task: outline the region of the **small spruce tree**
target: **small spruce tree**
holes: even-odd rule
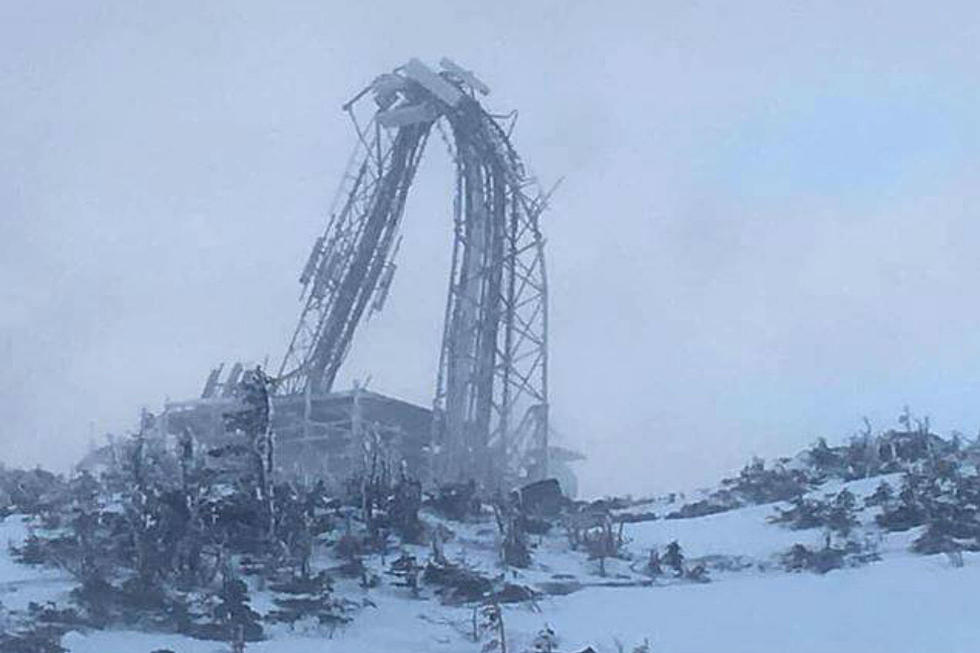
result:
[[[681,546],[675,539],[666,548],[665,554],[661,561],[674,571],[675,575],[679,577],[684,575],[684,557]]]

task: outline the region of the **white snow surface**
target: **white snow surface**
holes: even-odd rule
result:
[[[507,571],[508,581],[532,585],[559,577],[571,577],[584,588],[569,595],[544,597],[534,605],[505,605],[504,620],[510,653],[529,651],[535,634],[548,623],[558,634],[560,653],[576,653],[590,645],[599,653],[616,653],[618,640],[627,651],[648,638],[655,653],[973,653],[980,649],[980,630],[973,599],[980,584],[980,554],[965,554],[963,568],[954,568],[945,556],[918,556],[907,551],[917,532],[885,534],[879,543],[883,561],[821,575],[783,572],[776,564],[776,556],[797,542],[819,546],[824,535],[820,530],[794,531],[766,521],[776,508],[773,504],[691,519],[644,522],[624,526],[633,560],[609,562],[607,578],[597,576],[597,565],[581,552],[569,551],[562,533],[539,539],[531,570]],[[248,645],[247,653],[479,653],[486,640],[475,642],[470,638],[472,607],[443,607],[428,589],[420,600],[387,583],[369,591],[347,581],[337,582],[337,593],[357,601],[367,596],[377,607],[367,607],[356,614],[353,622],[331,634],[310,628],[267,627],[268,640]],[[63,644],[73,653],[148,653],[159,648],[180,653],[228,653],[228,645],[163,634],[120,631],[91,631],[66,635]],[[652,584],[639,571],[651,547],[662,548],[676,538],[689,560],[705,556],[731,556],[747,563],[742,571],[712,571],[712,582],[704,585],[662,579]],[[64,599],[72,583],[57,571],[26,567],[10,559],[5,545],[0,553],[0,600],[6,609],[22,609],[29,600]],[[488,573],[504,573],[496,564],[492,525],[444,523],[456,533],[444,550],[450,559],[462,559]],[[0,522],[0,542],[19,541],[28,532],[18,516]],[[846,484],[860,499],[872,492],[882,478]],[[270,605],[270,597],[255,591],[252,605],[262,612]],[[860,515],[870,535],[875,508]],[[814,492],[815,497],[841,490],[839,482]],[[367,562],[377,573],[383,569],[379,558]],[[412,551],[423,561],[428,549],[419,546]],[[600,586],[611,581],[631,587]],[[897,489],[898,477],[885,479]]]

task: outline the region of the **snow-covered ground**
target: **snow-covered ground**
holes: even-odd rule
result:
[[[63,597],[74,585],[73,580],[66,574],[58,570],[36,566],[23,565],[10,558],[9,545],[22,543],[29,533],[29,526],[21,516],[14,515],[0,521],[0,604],[7,610],[25,610],[30,602],[41,603]]]
[[[674,653],[782,653],[895,653],[976,652],[980,641],[980,629],[972,599],[980,582],[980,557],[970,556],[964,568],[954,569],[941,557],[895,559],[860,568],[834,571],[826,575],[788,574],[732,576],[711,584],[642,588],[589,588],[575,594],[543,602],[541,615],[515,611],[506,617],[518,643],[524,643],[531,632],[546,620],[568,646],[561,650],[578,651],[589,643],[599,652],[616,651],[613,636],[631,647],[648,636],[655,651]]]
[[[821,545],[824,535],[820,530],[794,531],[768,522],[776,507],[766,504],[699,518],[626,524],[624,532],[634,560],[610,563],[606,579],[597,575],[597,565],[582,553],[569,551],[562,533],[540,538],[533,569],[507,575],[510,581],[534,586],[557,578],[576,581],[582,588],[566,596],[546,596],[533,605],[505,605],[504,620],[510,652],[529,651],[535,634],[548,623],[558,634],[560,652],[577,652],[591,645],[598,653],[617,652],[617,639],[627,652],[647,638],[655,652],[794,653],[972,653],[980,649],[980,627],[972,600],[980,583],[980,555],[966,554],[963,568],[954,568],[945,556],[918,556],[907,551],[914,532],[882,535],[879,547],[884,560],[823,575],[785,572],[775,564],[777,556],[795,543]],[[268,628],[269,640],[247,646],[249,653],[349,652],[354,653],[477,653],[484,643],[471,641],[473,608],[442,606],[428,589],[421,598],[412,598],[405,589],[388,585],[366,591],[352,582],[339,582],[337,593],[352,599],[369,598],[376,606],[362,609],[351,624],[336,631],[329,640],[325,632],[291,632],[287,627]],[[227,645],[167,635],[116,631],[93,631],[66,635],[64,645],[76,653],[147,653],[160,648],[180,653],[227,653]],[[662,547],[676,538],[690,559],[706,556],[730,556],[746,563],[741,571],[712,571],[712,583],[701,584],[664,580],[651,583],[640,571],[650,547]],[[4,547],[0,555],[0,600],[7,609],[23,609],[27,600],[63,599],[71,584],[60,572],[16,565]],[[486,572],[497,573],[492,524],[445,524],[456,532],[444,549],[450,559],[461,558]],[[27,529],[17,516],[0,523],[0,542],[23,539]],[[877,487],[880,478],[846,484],[861,499]],[[268,603],[268,597],[256,592],[252,604],[262,612]],[[864,510],[861,517],[870,535],[874,510]],[[818,489],[813,496],[840,491],[842,483]],[[371,559],[368,566],[381,572],[381,560]],[[424,560],[427,549],[420,547],[413,552]],[[611,581],[630,587],[600,586]],[[897,488],[898,478],[888,479]]]

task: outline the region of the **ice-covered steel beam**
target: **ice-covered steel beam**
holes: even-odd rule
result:
[[[469,71],[444,58],[439,73],[415,58],[391,73],[382,74],[343,107],[350,113],[359,140],[325,231],[317,241],[302,273],[304,309],[279,372],[280,393],[314,395],[329,391],[365,311],[382,307],[395,270],[395,244],[407,196],[433,124],[444,120],[452,134],[451,152],[457,165],[453,256],[434,408],[431,460],[431,474],[443,480],[475,478],[485,485],[499,487],[522,479],[543,477],[547,466],[547,293],[542,236],[538,222],[542,201],[509,139],[509,133],[477,102],[475,93],[486,95],[490,88]],[[365,120],[356,117],[363,98],[373,92],[374,114]]]

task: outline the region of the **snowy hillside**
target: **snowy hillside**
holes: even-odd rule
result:
[[[626,559],[609,560],[606,578],[598,576],[596,562],[582,552],[570,551],[563,532],[537,538],[532,568],[507,572],[513,582],[540,588],[558,579],[577,590],[565,596],[542,595],[533,601],[504,606],[503,618],[509,651],[533,650],[534,639],[547,623],[557,635],[557,651],[617,650],[617,640],[628,650],[648,639],[654,651],[678,653],[702,651],[859,651],[863,653],[907,651],[975,651],[978,632],[970,599],[980,582],[980,554],[966,553],[963,568],[954,568],[945,556],[918,556],[907,549],[921,529],[889,534],[874,527],[871,508],[859,511],[861,533],[877,540],[881,561],[824,574],[788,573],[779,565],[779,557],[796,543],[820,547],[825,536],[823,529],[793,530],[768,522],[778,504],[766,504],[695,518],[625,523]],[[481,650],[487,640],[472,641],[473,607],[443,606],[425,586],[417,599],[408,590],[385,583],[368,590],[349,580],[337,585],[338,594],[371,601],[349,625],[338,628],[324,646],[325,631],[315,627],[274,629],[268,640],[248,645],[248,651],[285,653],[320,650],[460,653]],[[84,629],[66,634],[62,645],[78,653],[132,652],[166,649],[187,653],[228,651],[227,645],[174,635],[133,631]],[[16,563],[6,549],[0,557],[0,600],[7,611],[24,614],[30,602],[65,602],[73,583],[63,572]],[[496,535],[489,521],[466,524],[441,522],[456,533],[445,546],[445,555],[491,575],[498,572]],[[711,583],[693,583],[666,577],[651,579],[642,569],[650,548],[664,549],[674,539],[680,543],[689,563],[703,558],[710,569]],[[847,487],[860,500],[872,495],[881,477],[845,483],[831,481],[810,493],[818,497]],[[13,514],[0,523],[0,540],[17,544],[27,536],[26,518]],[[381,576],[385,569],[379,554],[365,557],[365,565]],[[255,590],[251,604],[261,612],[269,597]],[[413,547],[420,560],[428,554],[426,547]],[[883,477],[897,488],[898,475]]]
[[[272,619],[285,595],[260,575],[243,572],[251,608],[265,621],[263,638],[245,645],[250,653],[297,653],[310,651],[471,653],[498,649],[501,623],[507,651],[606,652],[646,650],[674,653],[714,651],[737,652],[973,652],[980,636],[971,599],[980,583],[980,555],[957,535],[941,555],[923,555],[912,550],[935,521],[900,529],[883,528],[883,514],[902,515],[912,503],[908,469],[847,481],[835,475],[815,475],[806,492],[789,500],[746,505],[696,517],[677,518],[678,511],[694,500],[677,496],[642,501],[601,502],[615,545],[602,556],[587,532],[607,532],[593,523],[584,527],[584,539],[574,548],[570,515],[553,519],[547,534],[529,534],[531,561],[525,569],[500,564],[503,532],[486,505],[480,515],[453,520],[429,505],[419,515],[430,537],[418,545],[395,541],[380,550],[359,552],[356,573],[344,572],[343,536],[326,535],[313,550],[312,570],[326,570],[333,579],[332,596],[343,599],[345,619],[327,624],[303,617],[288,622]],[[57,611],[81,605],[74,592],[78,580],[53,564],[22,564],[29,534],[52,538],[57,530],[43,528],[40,517],[10,514],[0,524],[0,542],[11,544],[0,552],[0,599],[3,631],[25,633],[31,624],[62,623],[61,646],[76,653],[227,652],[230,644],[136,625],[112,623],[99,628],[83,621],[67,626]],[[397,565],[412,558],[425,570],[414,585]],[[727,487],[747,488],[752,475],[768,471],[756,465]],[[0,651],[57,650],[24,648],[21,641],[5,635]],[[827,522],[807,528],[808,510]],[[696,501],[717,500],[717,491],[701,493]],[[499,605],[503,619],[495,622],[487,613]],[[960,471],[972,472],[962,455]],[[473,587],[483,587],[474,597],[466,594]],[[234,559],[244,571],[247,559]],[[577,504],[580,511],[597,504]]]

